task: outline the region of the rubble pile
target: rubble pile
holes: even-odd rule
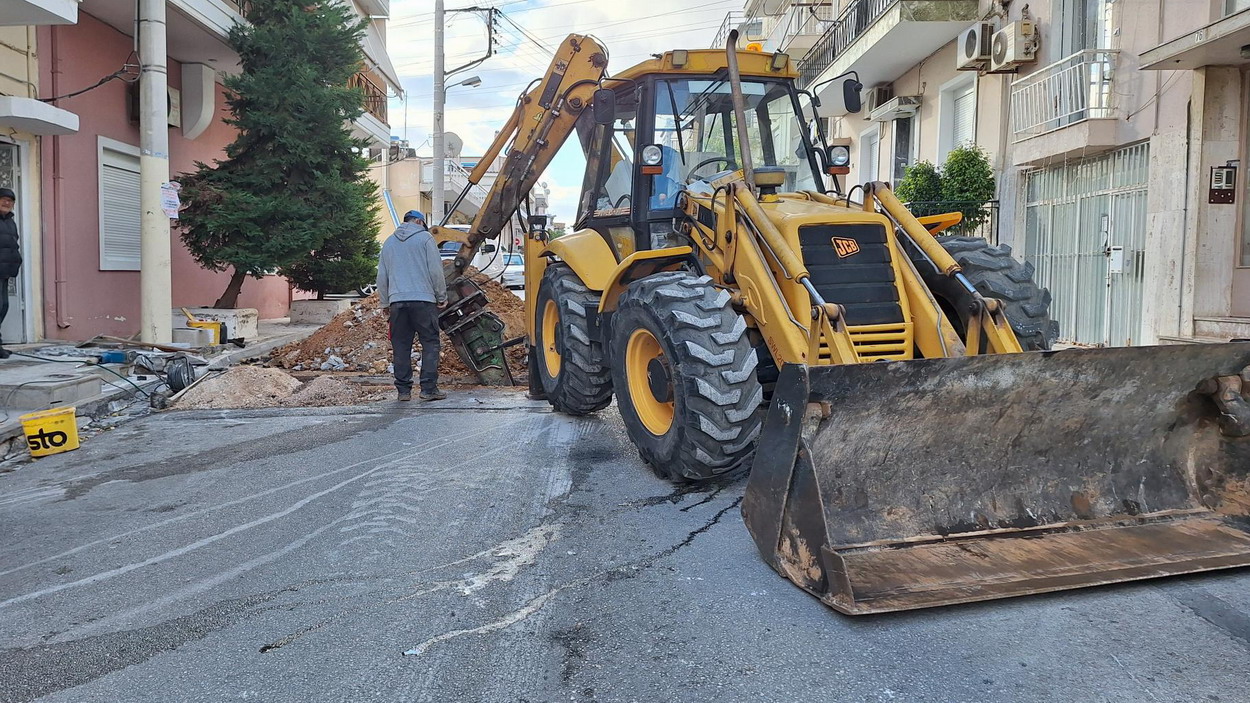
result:
[[[392,373],[388,332],[389,324],[375,294],[360,301],[304,340],[272,351],[269,364],[290,371],[352,372],[380,375]],[[487,309],[499,316],[505,325],[505,340],[524,335],[524,301],[496,282],[472,270],[470,276],[483,290],[489,302]],[[440,353],[440,382],[470,384],[477,380],[460,358],[444,333]],[[506,350],[514,378],[519,383],[524,382],[527,368],[524,345],[516,345]],[[414,342],[414,371],[419,365],[419,342]]]

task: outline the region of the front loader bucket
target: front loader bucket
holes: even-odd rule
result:
[[[787,366],[782,370],[760,439],[742,508],[745,521],[764,559],[780,573],[842,613],[865,614],[937,606],[1223,568],[1250,565],[1250,353],[1250,343],[1014,354],[825,367]]]

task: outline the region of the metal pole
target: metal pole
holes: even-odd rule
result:
[[[168,103],[166,44],[166,13],[165,0],[139,0],[140,111],[140,207],[141,211],[140,270],[140,337],[144,342],[165,343],[172,341],[172,319],[170,223],[162,208],[162,185],[169,180],[169,146],[167,119]]]
[[[755,188],[753,163],[747,125],[745,121],[745,104],[736,54],[739,32],[735,29],[730,31],[726,46],[727,64],[731,91],[732,103],[737,124],[738,145],[742,158],[745,182],[753,189]]]
[[[444,42],[444,30],[445,13],[444,0],[435,0],[434,23],[434,103],[433,126],[433,146],[434,156],[432,172],[432,208],[428,220],[431,225],[442,223],[444,218],[445,180],[446,167],[445,160],[445,152],[444,113],[446,96]]]

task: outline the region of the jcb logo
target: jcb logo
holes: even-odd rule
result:
[[[41,429],[40,431],[27,437],[28,445],[31,451],[38,451],[58,448],[64,446],[68,441],[68,434],[63,431],[57,430],[50,432]]]
[[[832,240],[835,251],[840,259],[852,256],[860,252],[860,246],[856,240],[847,238],[835,237]]]

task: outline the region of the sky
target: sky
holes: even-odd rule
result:
[[[651,54],[678,48],[708,48],[728,11],[741,11],[744,0],[680,0],[658,3],[634,0],[477,0],[445,0],[449,18],[446,31],[446,63],[448,71],[482,56],[488,44],[484,13],[450,13],[454,9],[475,6],[497,6],[505,15],[496,34],[495,55],[477,67],[454,78],[481,77],[480,87],[449,87],[446,108],[446,130],[458,134],[464,141],[463,155],[481,155],[508,118],[519,92],[548,69],[552,50],[570,33],[594,34],[610,52],[609,73],[616,73],[646,59]],[[392,133],[407,139],[422,155],[432,154],[431,143],[434,51],[433,0],[392,0],[387,37],[388,50],[405,90],[406,99],[392,99],[389,110]],[[558,221],[573,221],[585,163],[576,139],[569,139],[541,179],[552,190],[549,211]]]

